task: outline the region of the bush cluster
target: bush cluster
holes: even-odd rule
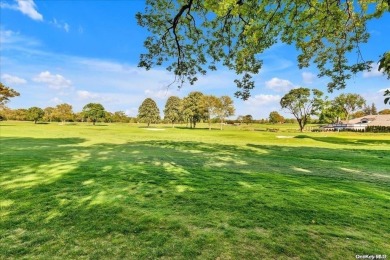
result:
[[[366,131],[366,132],[381,133],[390,133],[390,126],[367,126]]]

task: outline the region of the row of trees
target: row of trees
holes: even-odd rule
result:
[[[164,108],[164,120],[172,124],[172,128],[177,123],[186,123],[190,125],[190,128],[195,128],[197,123],[201,121],[205,121],[209,123],[209,129],[211,129],[211,123],[213,118],[218,118],[222,129],[222,125],[227,117],[234,115],[235,110],[233,100],[228,96],[217,97],[212,95],[205,95],[200,92],[191,92],[188,96],[182,99],[176,96],[169,97]],[[160,111],[155,101],[150,98],[146,98],[138,109],[138,118],[141,122],[145,122],[148,126],[152,123],[156,123],[160,121]]]
[[[123,111],[119,111],[112,113],[106,111],[102,105],[97,103],[90,103],[83,107],[82,113],[73,113],[71,104],[61,104],[54,107],[48,107],[44,109],[37,107],[32,107],[28,109],[20,109],[12,110],[5,107],[5,103],[11,98],[20,95],[16,91],[1,84],[0,87],[0,117],[7,119],[20,120],[31,120],[37,123],[37,121],[43,119],[47,121],[59,121],[63,122],[70,121],[79,121],[90,120],[94,125],[97,121],[114,122],[145,122],[148,126],[152,123],[157,123],[161,121],[160,116],[160,111],[155,101],[150,98],[145,99],[139,108],[137,119],[126,116]],[[283,97],[280,102],[281,107],[289,112],[294,116],[298,123],[302,132],[307,123],[311,120],[311,116],[315,115],[319,117],[318,123],[333,123],[338,122],[342,119],[348,121],[351,117],[358,117],[369,115],[377,114],[377,110],[374,104],[367,106],[364,98],[357,94],[341,94],[333,100],[328,100],[327,97],[322,98],[323,94],[320,90],[310,89],[301,87],[292,90]],[[227,96],[218,97],[211,95],[205,95],[200,92],[191,92],[188,96],[182,99],[178,97],[174,96],[169,97],[164,108],[164,122],[171,123],[173,128],[175,123],[189,123],[191,128],[195,128],[197,123],[201,121],[208,122],[211,130],[211,123],[217,120],[221,123],[221,129],[226,119],[234,114],[235,110],[232,99]],[[269,114],[269,119],[263,122],[278,123],[283,123],[289,121],[282,116],[275,110]],[[236,121],[228,120],[236,123],[248,123],[253,122],[253,118],[250,114],[245,116],[239,116]],[[382,114],[388,114],[389,108],[378,112]],[[390,91],[386,91],[385,96],[390,95]]]
[[[55,107],[47,107],[43,109],[38,107],[32,107],[28,109],[10,109],[4,106],[0,111],[0,119],[13,120],[21,120],[19,121],[30,120],[36,123],[42,120],[48,122],[74,122],[76,121],[83,122],[87,120],[94,124],[99,121],[108,122],[118,122],[127,123],[131,121],[136,121],[136,119],[129,117],[122,111],[118,111],[113,113],[106,111],[102,105],[97,103],[90,103],[85,106],[81,112],[74,113],[71,105],[64,103],[65,104],[60,104]]]

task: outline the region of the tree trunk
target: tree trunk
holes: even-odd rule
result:
[[[93,125],[95,125],[96,121],[94,119],[93,121]]]
[[[300,132],[303,132],[304,126],[302,118],[301,120],[297,120],[299,124],[300,128]]]
[[[37,124],[37,120],[34,120],[34,124]]]

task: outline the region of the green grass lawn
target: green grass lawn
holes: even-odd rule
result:
[[[355,255],[374,254],[390,255],[390,134],[336,133],[314,133],[250,131],[246,128],[228,127],[222,131],[216,130],[160,127],[165,130],[149,130],[138,125],[110,124],[93,126],[85,124],[68,125],[48,124],[35,124],[28,122],[1,122],[0,171],[0,259],[230,259],[355,259]]]

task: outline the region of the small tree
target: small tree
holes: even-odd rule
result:
[[[247,125],[252,123],[253,122],[253,118],[252,115],[245,115],[243,118],[243,123],[247,124]]]
[[[310,116],[315,114],[320,108],[323,102],[322,103],[321,97],[323,94],[320,90],[313,89],[311,95],[310,89],[301,87],[301,88],[292,89],[281,99],[280,103],[282,108],[288,110],[297,120],[302,133],[305,126],[310,118]]]
[[[164,119],[171,123],[172,124],[172,128],[174,128],[174,123],[180,121],[180,120],[182,116],[182,102],[180,98],[176,96],[170,96],[167,101],[165,105],[164,112]]]
[[[93,122],[93,126],[98,120],[99,119],[104,118],[105,114],[105,110],[103,106],[101,104],[97,103],[88,103],[88,104],[84,106],[82,112],[84,117],[89,119],[89,120]]]
[[[27,118],[30,120],[34,121],[35,125],[36,124],[38,120],[43,118],[44,114],[44,110],[38,107],[32,107],[27,110]]]
[[[361,95],[357,94],[347,93],[349,94],[342,94],[335,98],[334,101],[335,106],[337,107],[344,112],[346,117],[345,119],[348,121],[351,114],[353,114],[356,110],[361,109],[362,109],[365,104],[365,100]]]
[[[280,115],[277,111],[272,111],[269,116],[269,122],[273,124],[279,123],[283,123],[284,121],[284,117]]]
[[[218,116],[220,119],[220,127],[221,131],[223,129],[223,125],[225,118],[230,117],[228,116],[233,116],[235,112],[233,101],[229,96],[223,96],[219,98],[220,101],[217,108],[217,112]]]
[[[146,98],[141,105],[138,110],[138,117],[141,122],[143,122],[147,123],[148,128],[149,127],[151,122],[152,123],[157,123],[160,119],[160,112],[155,101],[154,100],[150,98]]]

